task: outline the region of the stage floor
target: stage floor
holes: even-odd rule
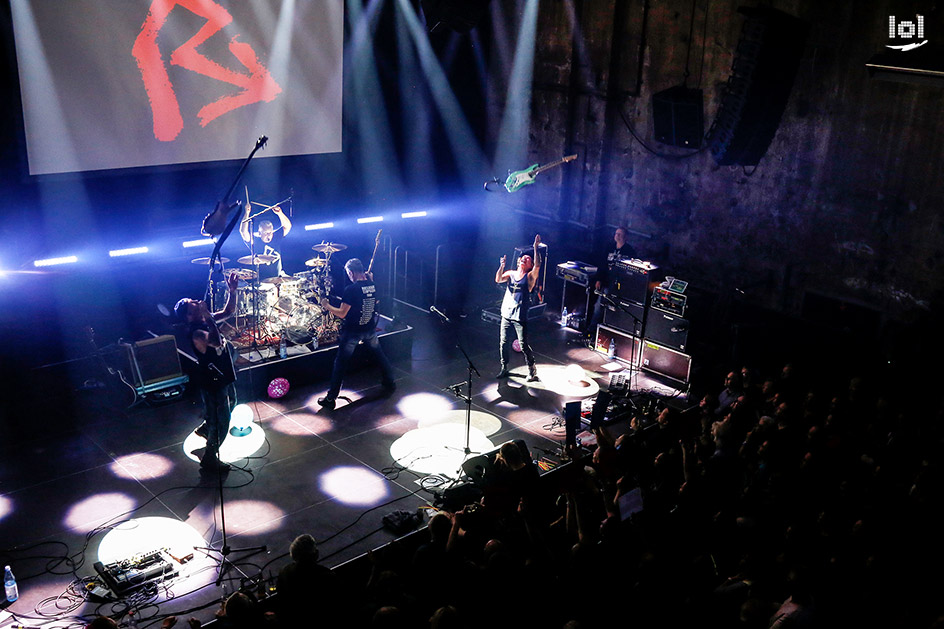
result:
[[[542,381],[530,385],[521,376],[498,381],[498,326],[470,316],[453,327],[414,313],[410,351],[389,355],[396,369],[397,389],[390,397],[381,394],[378,371],[370,366],[348,375],[336,411],[323,411],[315,400],[326,392],[326,377],[311,384],[292,384],[285,396],[274,400],[263,393],[243,396],[253,419],[250,436],[228,438],[235,467],[224,478],[222,493],[215,476],[201,478],[195,457],[187,452],[202,443],[191,433],[200,423],[201,404],[191,390],[175,401],[159,405],[140,404],[128,409],[108,405],[93,391],[76,392],[69,420],[56,422],[56,431],[38,424],[34,437],[0,445],[0,543],[19,580],[20,600],[8,608],[22,624],[35,625],[38,617],[74,618],[78,614],[113,613],[122,605],[88,603],[69,589],[75,578],[95,576],[94,562],[114,558],[115,549],[106,536],[147,530],[141,519],[161,517],[186,529],[213,548],[221,549],[223,516],[232,560],[245,574],[274,573],[287,562],[288,545],[297,534],[310,533],[319,541],[322,563],[333,567],[395,538],[382,524],[383,516],[395,510],[412,511],[435,502],[433,491],[458,475],[465,443],[465,405],[449,387],[465,381],[468,365],[455,345],[458,338],[483,377],[474,379],[470,450],[482,453],[509,440],[524,439],[535,459],[553,459],[565,437],[560,413],[563,402],[587,396],[609,382],[608,358],[574,343],[576,335],[545,318],[534,322],[532,340]],[[179,613],[210,619],[222,594],[215,584],[217,565],[195,550],[194,573],[170,586],[171,601],[163,590],[145,615]],[[657,395],[685,403],[681,392],[662,387]],[[572,363],[581,366],[586,385],[574,386]],[[522,355],[515,353],[512,364],[517,376],[526,375]],[[266,545],[269,550],[248,556],[237,549]],[[143,543],[161,547],[172,544],[150,534]],[[650,386],[638,378],[636,388]]]

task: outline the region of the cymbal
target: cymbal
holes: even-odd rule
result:
[[[332,253],[344,250],[348,247],[344,244],[336,243],[320,243],[312,247],[313,250],[318,251],[324,253]]]
[[[249,269],[235,269],[231,271],[241,280],[247,281],[255,279],[257,275],[256,271]]]
[[[238,263],[246,265],[269,264],[277,259],[275,255],[260,254],[253,256],[244,256],[237,259]]]
[[[200,257],[191,260],[192,265],[193,264],[209,265],[210,257]],[[218,259],[222,263],[227,263],[231,260],[228,258],[222,257]]]
[[[318,258],[316,257],[305,261],[305,265],[311,267],[316,267],[316,268],[325,266],[327,264],[327,260],[323,258]]]
[[[298,278],[290,277],[275,276],[266,279],[261,282],[263,284],[268,284],[277,286],[285,284],[298,283],[301,281]]]

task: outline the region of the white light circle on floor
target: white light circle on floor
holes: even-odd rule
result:
[[[454,478],[466,457],[464,452],[466,436],[465,424],[444,423],[424,428],[418,428],[407,432],[390,446],[391,457],[399,464],[419,474],[440,474]],[[471,427],[469,431],[469,447],[472,454],[483,453],[494,449],[492,442],[477,428]]]
[[[149,480],[162,477],[171,471],[174,464],[170,459],[164,456],[151,453],[137,453],[118,457],[109,467],[113,474],[122,478],[141,480]]]
[[[517,376],[510,379],[511,382],[531,388],[550,391],[569,398],[584,398],[596,395],[600,389],[599,384],[594,380],[592,372],[587,372],[581,368],[585,376],[579,381],[572,381],[573,374],[568,372],[571,366],[539,364],[535,367],[540,380],[535,382],[527,382],[528,371],[526,366],[514,368],[511,373]]]
[[[88,533],[100,526],[117,518],[121,515],[133,510],[138,506],[136,501],[130,496],[124,493],[113,492],[92,495],[74,504],[69,510],[64,519],[64,524],[71,529],[80,533]]]
[[[341,466],[330,469],[319,476],[319,485],[321,490],[343,504],[366,507],[380,504],[389,498],[389,486],[386,480],[380,475],[364,467],[352,466]]]
[[[178,573],[174,583],[178,583],[177,579],[188,579],[195,577],[194,581],[186,583],[188,589],[197,587],[213,581],[217,575],[210,568],[216,565],[214,557],[198,550],[194,547],[207,547],[207,543],[193,527],[186,523],[172,518],[162,517],[144,517],[125,521],[112,528],[101,540],[98,550],[98,560],[106,565],[136,556],[160,550],[162,558],[175,568]],[[185,560],[188,555],[192,558],[181,563],[176,560]]]
[[[493,435],[501,430],[502,426],[501,419],[492,414],[476,410],[472,410],[470,414],[471,426],[487,436]],[[447,423],[459,424],[465,427],[466,417],[466,411],[464,410],[453,410],[446,413],[428,418],[420,419],[418,423],[418,428],[427,428],[435,425]]]
[[[437,418],[453,410],[455,406],[452,399],[442,394],[426,393],[416,393],[403,396],[397,403],[397,409],[405,418]]]
[[[247,435],[238,437],[228,433],[220,448],[219,455],[220,460],[227,463],[231,463],[250,456],[260,449],[265,441],[265,431],[259,423],[250,422],[251,432]],[[193,452],[206,447],[206,440],[192,432],[185,440],[183,446],[184,451],[188,458],[198,462],[201,458]],[[236,424],[237,419],[231,418],[230,427],[241,428],[247,424]]]
[[[4,496],[0,495],[0,521],[6,516],[13,512],[13,505],[12,500]]]

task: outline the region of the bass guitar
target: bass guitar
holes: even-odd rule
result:
[[[229,199],[239,180],[255,153],[265,145],[268,139],[264,134],[257,141],[253,149],[241,166],[234,180],[225,195],[217,204],[213,211],[206,215],[203,221],[201,232],[204,236],[212,237],[221,235],[226,229],[230,212],[240,206],[240,201],[229,203]]]
[[[381,233],[383,229],[379,229],[377,235],[375,239],[375,245],[369,265],[366,272],[369,275],[371,272],[372,267],[379,243]]]
[[[544,171],[574,160],[578,156],[575,154],[564,157],[559,160],[543,165],[535,164],[525,169],[509,173],[504,185],[508,192],[514,192],[518,190],[523,186],[533,184],[537,175]]]

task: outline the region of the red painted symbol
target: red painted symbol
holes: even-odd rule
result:
[[[233,21],[233,17],[224,8],[212,0],[153,0],[149,11],[131,51],[141,72],[152,111],[154,134],[159,141],[173,141],[184,127],[177,98],[157,42],[158,34],[174,7],[178,5],[207,20],[195,35],[170,54],[171,64],[241,88],[236,94],[225,96],[202,107],[197,114],[202,127],[222,115],[244,106],[259,102],[271,102],[282,90],[256,56],[250,44],[238,41],[238,35],[233,36],[228,45],[229,50],[248,72],[242,73],[229,70],[198,52],[197,48]]]

